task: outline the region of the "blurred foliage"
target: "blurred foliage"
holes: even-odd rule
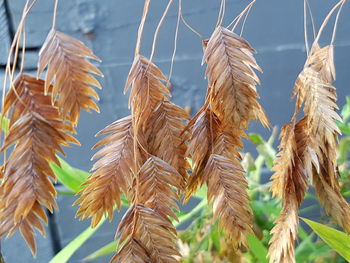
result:
[[[248,236],[249,248],[242,247],[238,252],[233,250],[230,241],[226,239],[223,230],[219,228],[218,222],[213,219],[212,205],[207,206],[206,197],[206,186],[200,188],[195,197],[199,202],[190,212],[178,212],[179,222],[174,222],[175,226],[181,229],[185,222],[190,222],[186,229],[179,231],[179,245],[184,263],[251,263],[267,263],[267,253],[270,236],[270,231],[280,211],[280,200],[272,199],[269,190],[270,184],[269,179],[276,154],[276,151],[273,146],[278,134],[278,129],[274,128],[268,141],[256,133],[249,134],[250,141],[256,146],[257,154],[255,159],[251,153],[244,153],[242,162],[245,169],[250,187],[249,193],[255,221],[254,226],[254,235]],[[349,237],[342,232],[329,227],[333,225],[329,217],[325,215],[324,211],[320,206],[315,195],[310,190],[298,214],[303,217],[310,217],[319,222],[303,219],[306,223],[299,227],[299,239],[295,247],[296,262],[325,263],[342,263],[349,259]],[[347,103],[343,108],[341,114],[344,121],[338,124],[343,134],[339,142],[338,154],[339,158],[339,171],[343,194],[348,198],[350,197],[350,176],[349,165],[350,143],[350,97],[347,97]],[[65,161],[61,160],[61,167],[52,165],[59,181],[74,193],[78,192],[89,173],[71,167]],[[87,229],[58,254],[51,262],[67,262],[70,257],[95,231]],[[114,252],[118,242],[117,240],[107,244],[86,257],[83,261],[92,261],[99,257],[108,255]],[[124,197],[122,205],[128,205]]]

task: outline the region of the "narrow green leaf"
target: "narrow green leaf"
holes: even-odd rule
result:
[[[61,158],[58,157],[59,161],[60,161],[61,167],[60,167],[54,163],[51,163],[50,165],[54,172],[58,180],[59,181],[65,186],[69,189],[76,193],[79,192],[82,188],[81,184],[82,185],[86,180],[89,174],[89,173],[86,172],[82,170],[71,167],[68,163]]]
[[[97,258],[108,255],[115,252],[118,244],[119,240],[116,240],[108,244],[97,250],[88,256],[83,259],[83,261],[91,261]]]
[[[338,148],[338,158],[339,164],[342,164],[348,161],[348,157],[350,150],[350,137],[344,137],[339,141]]]
[[[66,263],[77,250],[95,233],[102,225],[106,219],[107,218],[103,218],[99,224],[94,228],[89,227],[79,235],[72,241],[66,246],[57,254],[51,259],[49,263]]]
[[[1,114],[0,113],[1,123],[1,128],[4,133],[8,133],[9,129],[9,123],[10,123],[8,118],[4,117],[3,118]]]
[[[262,263],[268,263],[267,255],[268,253],[267,249],[257,237],[249,234],[248,237],[249,244],[250,248],[251,251],[258,260]]]
[[[296,256],[301,255],[303,251],[307,249],[309,250],[311,249],[312,251],[316,250],[316,246],[315,245],[312,241],[314,237],[315,233],[313,233],[304,238],[301,238],[302,240],[299,244],[295,250],[295,252]],[[300,232],[301,228],[302,229],[300,226],[299,231],[299,237],[301,237]]]
[[[264,144],[264,141],[262,137],[260,137],[262,136],[256,133],[250,133],[248,136],[251,141],[256,145],[259,145]]]
[[[203,186],[199,188],[194,196],[195,197],[199,198],[200,199],[206,199],[207,197],[207,187],[204,183]]]
[[[269,142],[266,142],[261,136],[261,135],[254,133],[252,133],[248,135],[250,140],[257,146],[256,148],[259,154],[259,155],[263,156],[267,167],[271,168],[273,166],[275,157],[276,155],[276,151],[273,149],[272,144],[269,139]]]
[[[319,223],[309,220],[305,218],[300,218],[313,229],[327,244],[348,261],[350,261],[350,236],[343,232],[339,231],[335,229]]]
[[[346,99],[346,103],[343,108],[341,114],[342,117],[344,122],[346,122],[350,117],[350,96],[347,96]]]
[[[216,251],[221,251],[220,235],[220,231],[218,225],[218,223],[214,224],[213,224],[211,228],[211,241],[213,246],[215,247]]]

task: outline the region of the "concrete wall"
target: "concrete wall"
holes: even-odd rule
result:
[[[88,45],[103,61],[100,67],[105,76],[101,81],[104,88],[100,93],[101,114],[91,114],[83,113],[78,130],[78,138],[83,146],[67,149],[69,163],[75,166],[86,170],[91,168],[90,156],[94,153],[89,149],[96,142],[95,133],[113,121],[128,114],[127,102],[128,98],[122,92],[127,74],[131,66],[139,21],[143,6],[143,0],[60,0],[59,5],[57,23],[58,29],[80,39]],[[256,3],[251,12],[246,24],[243,36],[249,41],[258,52],[256,58],[264,72],[261,76],[262,84],[258,88],[261,98],[261,103],[265,109],[273,125],[281,126],[291,118],[294,105],[289,101],[295,79],[304,64],[305,58],[303,24],[303,0],[263,0]],[[197,110],[203,102],[207,82],[204,78],[205,67],[201,67],[202,49],[200,39],[181,24],[179,32],[178,50],[175,60],[173,77],[172,77],[174,101],[182,106],[191,105],[193,111]],[[28,18],[27,25],[27,46],[31,48],[26,57],[26,69],[34,70],[37,62],[37,53],[51,26],[53,5],[53,1],[39,1]],[[338,30],[335,48],[335,57],[337,73],[337,85],[340,105],[344,104],[346,94],[350,94],[348,86],[350,53],[350,6],[348,2],[344,7]],[[207,39],[215,27],[220,1],[206,0],[183,0],[183,11],[187,21]],[[167,74],[169,72],[178,7],[174,5],[160,32],[155,59],[156,64]],[[89,224],[72,221],[76,208],[70,208],[72,198],[59,197],[60,211],[57,215],[63,246]],[[154,30],[168,1],[152,1],[151,8],[144,34],[142,49],[144,55],[149,56]],[[112,240],[117,223],[117,219],[86,245],[70,262],[76,262],[99,246]],[[336,0],[310,0],[314,14],[317,27]],[[224,25],[228,24],[244,7],[249,2],[245,0],[228,0]],[[7,0],[14,28],[18,23],[25,0]],[[14,248],[12,253],[10,247],[17,246],[18,238],[4,242],[4,250],[9,262],[18,262],[18,253]],[[40,249],[37,260],[31,261],[28,250],[24,248],[20,249],[28,262],[46,262],[51,252],[49,246],[46,251]],[[0,40],[0,65],[4,58],[8,41],[4,38]],[[252,123],[250,131],[255,131],[267,136],[270,131],[264,130],[259,123]],[[331,37],[330,26],[320,41],[327,44]],[[4,15],[1,3],[5,0],[0,0],[0,27]],[[38,242],[44,246],[49,242]]]

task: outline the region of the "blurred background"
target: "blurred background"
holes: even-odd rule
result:
[[[66,149],[66,158],[72,166],[88,171],[92,165],[90,159],[93,154],[91,148],[97,140],[94,136],[97,132],[113,121],[129,114],[128,103],[128,94],[123,94],[124,84],[133,59],[138,27],[143,7],[143,0],[60,0],[57,17],[57,29],[83,41],[103,61],[99,66],[105,77],[100,80],[104,90],[98,91],[101,98],[99,102],[101,113],[82,113],[77,136],[83,146]],[[243,35],[257,51],[256,58],[264,73],[259,75],[262,84],[258,88],[261,97],[260,101],[270,119],[272,125],[280,127],[291,118],[294,107],[290,99],[295,79],[302,68],[306,57],[304,40],[303,19],[303,0],[258,0],[253,7],[246,22]],[[192,115],[203,103],[208,83],[204,78],[205,66],[201,66],[202,50],[200,38],[180,23],[177,51],[171,81],[173,88],[173,101],[183,107],[190,106]],[[89,225],[89,221],[80,222],[73,219],[77,207],[70,207],[76,198],[69,196],[59,196],[58,200],[60,211],[51,219],[54,225],[45,239],[38,235],[38,254],[36,259],[32,259],[29,250],[18,234],[6,242],[2,242],[2,248],[7,263],[18,262],[19,253],[24,260],[19,262],[38,262],[46,263],[59,248],[65,245]],[[39,51],[51,27],[54,0],[39,0],[26,21],[26,42],[25,71],[35,74]],[[346,3],[342,12],[335,42],[335,58],[337,77],[338,105],[345,105],[345,95],[349,95],[350,59],[350,4]],[[205,38],[209,38],[215,26],[220,4],[220,0],[183,0],[183,14],[187,21]],[[25,0],[0,0],[0,82],[2,86],[4,68],[10,43],[20,19]],[[160,32],[154,61],[165,74],[169,73],[171,58],[174,46],[174,40],[177,17],[177,0],[174,4]],[[113,239],[120,216],[116,216],[111,224],[106,223],[72,258],[70,262],[78,262],[85,256]],[[150,56],[154,31],[168,1],[153,0],[151,5],[142,43],[142,55]],[[336,1],[332,0],[310,0],[317,29]],[[250,1],[244,0],[227,0],[226,12],[223,25],[228,25]],[[249,131],[260,133],[265,139],[272,131],[265,130],[259,123],[252,123]],[[321,43],[329,43],[333,26],[333,19],[321,39]],[[247,142],[246,149],[253,152],[252,145]],[[312,24],[308,23],[310,37],[312,33]],[[102,258],[93,262],[106,262],[106,258]]]

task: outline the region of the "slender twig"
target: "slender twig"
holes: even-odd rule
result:
[[[231,31],[235,31],[234,30],[237,26],[243,16],[252,6],[256,1],[257,0],[254,0],[246,6],[241,13],[232,20],[227,27],[228,28],[230,28],[233,24],[233,27]]]
[[[314,40],[316,36],[316,31],[314,19],[311,7],[308,1],[309,0],[305,0],[307,5],[311,21],[313,32],[313,36]]]
[[[172,78],[173,68],[175,58],[177,49],[177,44],[179,28],[179,25],[181,17],[180,0],[178,3],[178,14],[176,27],[174,41],[174,47],[171,62],[169,76],[167,85],[168,84],[169,86],[170,82],[171,78]]]
[[[250,5],[250,7],[246,13],[245,17],[243,21],[241,30],[240,35],[241,36],[242,36],[246,22],[247,19],[251,10],[252,5],[251,7]]]
[[[203,40],[204,39],[201,34],[196,31],[192,26],[190,26],[183,16],[182,11],[182,0],[179,0],[180,4],[180,16],[182,21],[187,28],[194,33],[200,38]]]
[[[169,0],[168,4],[158,24],[154,35],[152,47],[152,51],[150,57],[150,64],[152,61],[155,53],[156,45],[157,40],[160,29],[168,13],[173,2],[173,0]]]
[[[216,25],[216,27],[221,26],[222,24],[225,13],[226,2],[225,0],[221,0],[221,1],[218,17]]]
[[[237,20],[234,25],[231,31],[234,31],[235,29],[238,25],[243,16],[252,6],[256,1],[257,0],[253,0],[250,4],[248,4],[244,10],[237,16]]]
[[[2,110],[4,106],[6,90],[8,78],[9,78],[10,86],[14,91],[15,94],[21,103],[23,103],[23,102],[19,97],[19,96],[14,88],[13,80],[18,58],[18,56],[20,41],[22,34],[27,15],[35,4],[36,4],[37,0],[33,0],[33,2],[29,5],[30,0],[27,0],[22,13],[22,16],[15,34],[13,40],[11,44],[10,50],[8,54],[7,60],[4,77],[2,96]],[[1,114],[1,123],[0,125],[2,125],[2,119],[4,116],[4,114]],[[24,62],[24,55],[23,53],[22,60],[22,65]],[[6,160],[6,151],[4,154],[4,160]],[[11,66],[11,59],[13,58],[12,64],[13,63],[12,69]],[[0,140],[2,136],[2,133],[0,133]],[[23,49],[25,48],[24,46]]]
[[[56,20],[57,14],[58,4],[58,0],[55,0],[54,5],[53,17],[52,28],[53,30],[56,26]]]
[[[309,45],[308,41],[307,24],[307,16],[306,11],[307,7],[306,0],[304,0],[304,35],[305,45],[307,56],[309,53]]]
[[[15,66],[17,63],[19,45],[22,32],[25,21],[28,14],[34,5],[36,4],[37,0],[33,0],[33,1],[29,6],[29,0],[27,0],[27,1],[23,10],[22,16],[15,34],[13,39],[7,59],[7,60],[4,77],[3,88],[2,101],[2,105],[4,105],[4,99],[8,78],[9,76],[10,80],[10,86],[13,87],[13,80],[15,68]],[[14,58],[12,62],[13,66],[12,70],[11,67],[11,61],[12,57]],[[17,49],[17,55],[13,53],[16,51]],[[24,59],[23,56],[22,59]]]
[[[24,61],[26,46],[26,39],[25,28],[25,24],[23,25],[22,40],[23,38],[22,43],[22,52],[21,63],[20,72],[23,72],[24,67],[24,63],[25,59]]]
[[[137,40],[135,51],[135,57],[139,55],[140,54],[141,42],[143,31],[146,19],[148,13],[149,7],[151,0],[145,0],[145,2],[142,16],[138,31],[138,35]]]
[[[329,20],[333,14],[337,9],[339,6],[343,5],[346,0],[340,0],[331,10],[326,17],[321,26],[315,39],[314,43],[318,43],[319,40],[323,31],[327,24]]]
[[[347,0],[344,0],[339,9],[337,13],[334,26],[332,35],[331,44],[332,46],[333,44],[334,43],[336,34],[337,28],[338,23],[341,11],[346,1]]]

